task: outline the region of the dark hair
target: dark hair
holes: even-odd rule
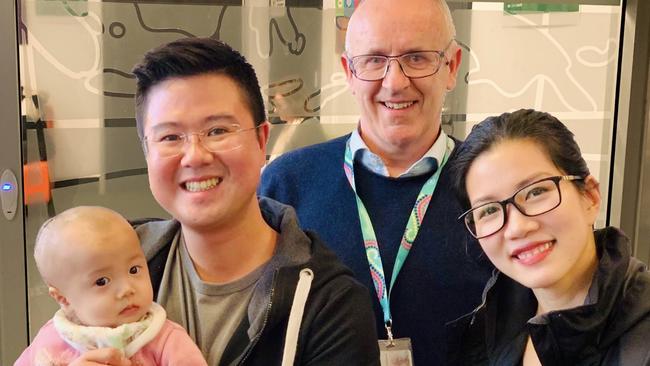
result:
[[[502,142],[510,140],[527,139],[537,143],[547,154],[554,165],[566,174],[575,175],[585,177],[590,174],[587,165],[575,140],[574,135],[564,124],[550,114],[529,109],[522,109],[518,111],[488,118],[473,127],[466,140],[461,144],[456,153],[451,171],[453,188],[461,204],[466,209],[470,208],[470,204],[466,189],[466,176],[472,164],[477,157]],[[584,181],[573,181],[580,190],[584,189]]]
[[[162,45],[147,52],[142,61],[133,68],[132,72],[137,79],[135,101],[137,130],[139,138],[143,140],[144,130],[144,112],[146,108],[147,97],[152,87],[168,79],[178,77],[187,77],[209,73],[222,74],[230,77],[240,88],[251,112],[256,127],[266,120],[264,105],[258,80],[253,68],[240,53],[221,41],[210,38],[184,38]]]

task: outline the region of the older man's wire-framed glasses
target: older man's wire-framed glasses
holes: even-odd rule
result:
[[[540,215],[548,212],[558,207],[561,203],[562,199],[559,182],[564,181],[582,180],[585,177],[570,175],[548,177],[534,182],[520,189],[510,197],[504,200],[484,203],[467,211],[460,215],[459,219],[463,219],[466,227],[475,238],[480,239],[487,237],[494,234],[503,228],[508,219],[507,208],[507,204],[511,204],[522,214],[529,217]]]
[[[190,143],[191,136],[196,135],[200,144],[207,150],[211,152],[224,152],[234,150],[241,147],[243,143],[241,133],[259,128],[262,124],[249,128],[242,128],[237,124],[218,124],[198,132],[186,133],[164,128],[153,132],[143,138],[143,148],[145,153],[152,152],[161,157],[171,157],[179,155],[184,151],[186,144]]]
[[[410,52],[400,55],[395,56],[377,55],[360,55],[352,57],[348,57],[348,64],[353,75],[357,78],[364,81],[375,81],[383,79],[386,75],[392,60],[396,60],[401,68],[404,75],[412,79],[417,78],[424,78],[436,74],[439,70],[442,64],[449,65],[449,61],[446,56],[446,52],[454,40],[452,39],[446,47],[442,51],[434,50],[427,50]]]

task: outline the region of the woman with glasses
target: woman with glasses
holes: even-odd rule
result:
[[[459,219],[479,242],[484,252],[497,269],[484,290],[482,304],[473,312],[448,324],[450,365],[650,365],[650,275],[644,264],[632,257],[628,239],[617,228],[593,229],[601,203],[598,182],[590,173],[571,132],[559,121],[549,114],[530,110],[520,110],[489,118],[477,125],[460,148],[454,161],[454,183],[459,199],[467,210]]]

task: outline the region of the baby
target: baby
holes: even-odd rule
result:
[[[60,305],[60,309],[41,329],[31,344],[22,354],[13,366],[32,365],[67,365],[78,359],[113,365],[207,365],[200,351],[182,327],[166,319],[165,309],[153,302],[153,293],[145,257],[140,247],[137,235],[128,222],[116,212],[100,207],[76,207],[68,210],[45,222],[37,235],[34,255],[38,269],[48,288],[49,295]],[[120,356],[116,361],[104,361],[101,350],[118,349]]]

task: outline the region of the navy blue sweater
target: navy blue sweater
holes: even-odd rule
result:
[[[482,290],[491,273],[491,267],[485,258],[480,258],[480,248],[457,219],[462,210],[451,193],[448,170],[444,168],[420,230],[390,296],[394,336],[412,338],[415,365],[444,365],[445,345],[444,324],[472,310],[479,304]],[[371,289],[378,331],[381,338],[386,338],[382,312],[375,294],[364,249],[354,194],[343,171],[344,146],[349,136],[339,138],[284,154],[264,169],[259,194],[295,206],[302,227],[317,232],[355,274],[358,280]],[[386,278],[390,279],[395,258],[411,209],[422,186],[430,175],[408,178],[388,178],[377,175],[355,163],[355,179],[358,192],[370,215],[378,240]],[[453,154],[448,164],[453,164]]]

